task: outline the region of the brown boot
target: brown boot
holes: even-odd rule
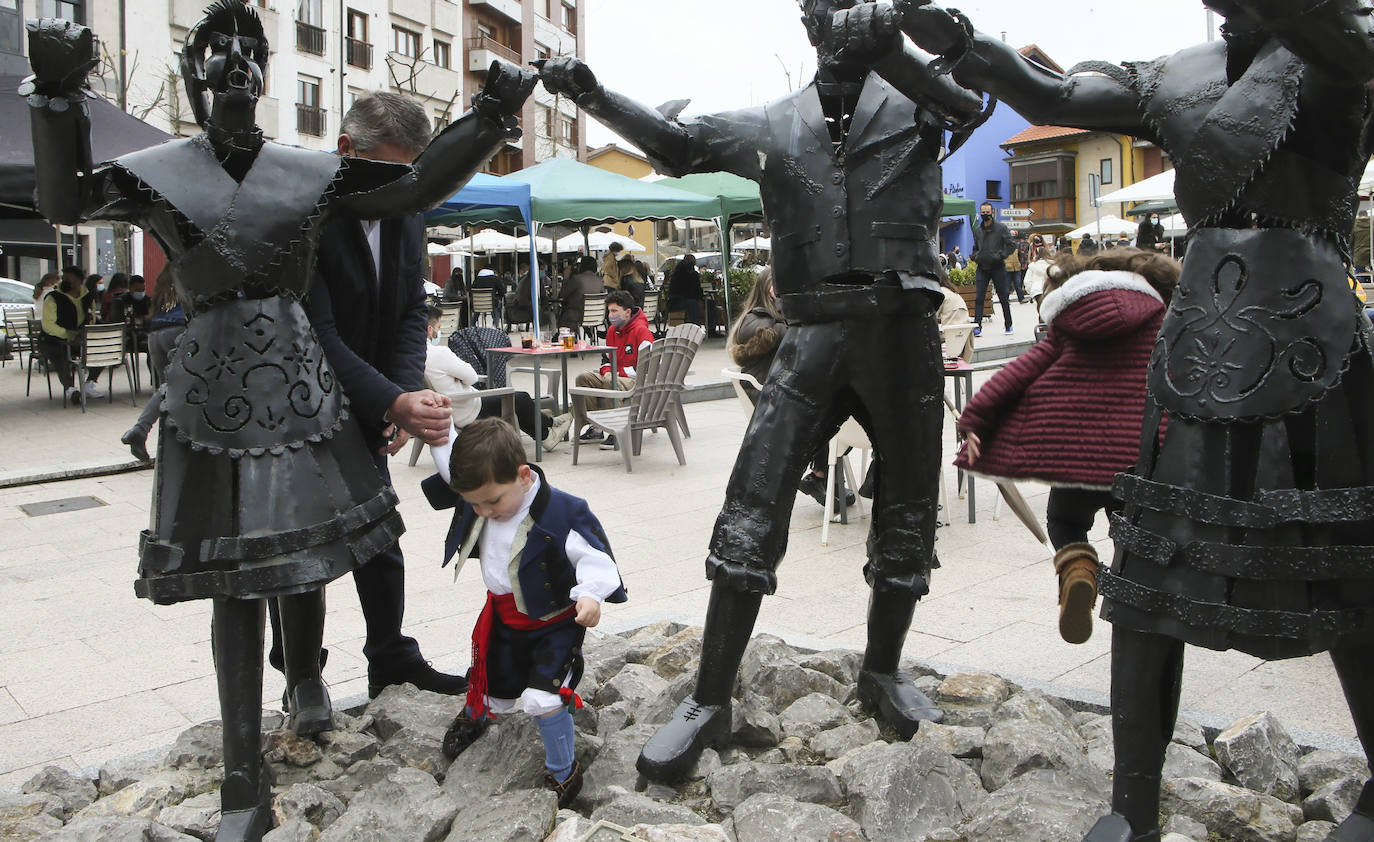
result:
[[[558,808],[563,809],[568,808],[581,790],[583,782],[583,770],[579,762],[574,761],[573,769],[566,780],[562,782],[557,781],[552,774],[546,773],[544,777],[544,786],[555,793],[558,799]]]
[[[1096,551],[1089,543],[1076,543],[1067,545],[1056,552],[1054,562],[1059,580],[1059,628],[1062,640],[1074,644],[1082,644],[1090,638],[1092,630],[1092,616],[1097,596],[1097,574],[1099,563]]]

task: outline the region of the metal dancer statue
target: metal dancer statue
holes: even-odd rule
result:
[[[705,746],[729,740],[733,684],[764,594],[775,592],[799,475],[810,453],[852,415],[860,421],[881,453],[865,577],[872,590],[868,614],[868,643],[859,680],[859,697],[907,737],[942,714],[898,666],[917,600],[926,593],[932,567],[942,423],[942,358],[933,308],[940,299],[937,233],[943,199],[939,163],[947,129],[966,135],[981,117],[982,98],[926,71],[931,56],[913,50],[909,62],[896,55],[879,63],[892,70],[885,81],[830,37],[832,13],[855,5],[854,0],[803,0],[803,22],[818,57],[818,77],[803,89],[767,105],[678,121],[683,101],[656,111],[603,88],[589,68],[577,59],[559,58],[542,64],[541,79],[548,90],[574,97],[580,106],[641,148],[661,171],[674,174],[724,170],[759,182],[773,238],[774,279],[789,327],[746,433],[714,532],[705,573],[713,582],[696,688],[644,747],[636,767],[652,780],[672,780],[689,772]]]
[[[1374,733],[1374,545],[1374,452],[1365,443],[1374,418],[1374,376],[1370,325],[1350,291],[1346,276],[1360,174],[1370,156],[1374,45],[1369,8],[1360,0],[1206,0],[1225,17],[1224,38],[1153,61],[1118,66],[1094,61],[1061,76],[1027,60],[1000,41],[975,32],[965,17],[916,1],[885,9],[919,45],[955,57],[947,65],[961,84],[992,92],[1034,122],[1111,131],[1151,140],[1167,151],[1177,166],[1176,197],[1191,229],[1183,273],[1152,357],[1141,457],[1136,472],[1118,477],[1116,492],[1127,506],[1111,527],[1117,550],[1111,569],[1100,572],[1105,617],[1113,623],[1112,697],[1115,762],[1112,814],[1099,821],[1086,840],[1157,840],[1162,761],[1177,715],[1185,643],[1277,660],[1329,650],[1367,754]],[[1374,786],[1367,782],[1355,811],[1329,838],[1341,842],[1374,842]],[[832,22],[844,32],[852,25],[842,14]],[[1161,442],[1157,432],[1162,415],[1169,421]]]
[[[299,301],[309,288],[317,236],[330,210],[340,209],[366,219],[410,214],[436,204],[465,182],[517,130],[514,117],[538,79],[518,69],[494,65],[473,109],[444,130],[412,165],[387,164],[265,142],[254,118],[269,52],[261,21],[243,0],[216,0],[188,36],[180,62],[189,100],[203,133],[93,166],[85,78],[96,63],[91,30],[51,18],[29,24],[32,75],[20,90],[30,100],[40,213],[57,224],[103,219],[131,221],[152,232],[168,256],[189,324],[168,366],[150,527],[141,538],[137,594],[161,604],[213,598],[213,644],[223,725],[225,774],[218,840],[258,840],[270,825],[270,776],[259,756],[264,599],[276,598],[282,613],[291,727],[307,735],[333,727],[331,706],[319,673],[325,584],[373,557],[403,532],[393,489],[382,484],[358,428]]]

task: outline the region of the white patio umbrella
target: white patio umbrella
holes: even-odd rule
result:
[[[550,238],[535,236],[535,243],[539,252],[544,253],[552,252],[554,248],[554,242]],[[515,238],[516,247],[521,251],[528,253],[530,250],[530,237],[527,235]]]
[[[771,238],[757,236],[746,240],[732,244],[732,248],[745,251],[752,250],[771,250]]]
[[[437,243],[431,242],[427,244],[427,253],[431,256],[439,256],[446,255],[450,253],[445,246]]]
[[[467,251],[484,253],[495,252],[510,252],[519,249],[518,238],[498,231],[494,229],[487,228],[481,230],[469,237],[455,241],[454,245],[459,249]]]
[[[1174,186],[1176,170],[1171,169],[1125,188],[1099,196],[1099,205],[1153,201],[1175,201]]]
[[[1366,167],[1363,174],[1358,188],[1361,195],[1368,195],[1374,192],[1374,161],[1371,161]]]
[[[1181,213],[1160,219],[1160,224],[1164,229],[1167,234],[1176,236],[1184,234],[1188,231],[1188,226]]]
[[[450,242],[445,247],[446,253],[453,256],[463,258],[470,258],[475,256],[472,252],[466,251],[459,247],[456,242]]]
[[[620,243],[626,252],[637,253],[647,252],[646,248],[635,239],[612,232],[592,231],[586,236],[585,241],[582,233],[574,232],[558,240],[556,244],[558,252],[575,252],[587,246],[593,252],[602,252],[608,250],[612,243]]]
[[[1072,239],[1078,239],[1087,234],[1097,235],[1099,231],[1103,234],[1119,235],[1124,234],[1134,234],[1138,229],[1138,223],[1121,219],[1113,215],[1106,215],[1101,218],[1070,232],[1067,236]]]

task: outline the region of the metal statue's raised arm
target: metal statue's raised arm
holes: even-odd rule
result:
[[[19,94],[27,97],[31,110],[31,121],[37,185],[36,201],[39,212],[54,223],[71,225],[81,221],[93,208],[96,180],[93,169],[89,111],[86,102],[90,94],[87,84],[87,73],[97,64],[93,35],[89,29],[60,19],[44,19],[28,23],[31,65],[34,73],[22,83]]]

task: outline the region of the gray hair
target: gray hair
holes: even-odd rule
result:
[[[376,91],[358,97],[343,118],[339,131],[350,136],[355,149],[361,152],[373,151],[385,143],[392,143],[418,153],[428,145],[431,135],[431,124],[423,108],[416,100],[401,94],[385,91]]]

